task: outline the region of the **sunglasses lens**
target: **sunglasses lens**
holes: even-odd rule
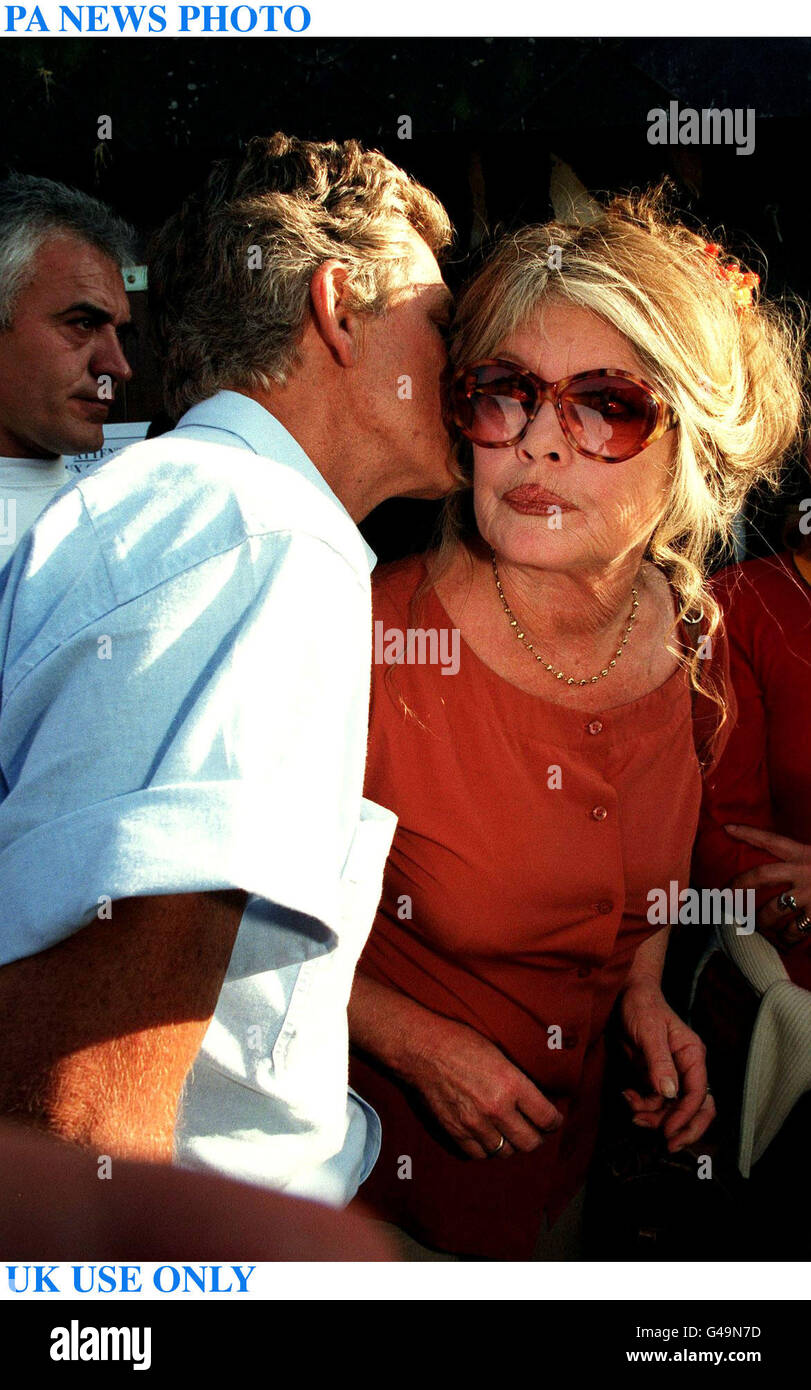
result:
[[[565,421],[575,446],[592,455],[614,462],[626,459],[640,451],[654,430],[658,419],[658,408],[655,398],[642,386],[622,378],[609,375],[595,375],[571,383],[562,394],[561,405]]]
[[[511,371],[508,365],[486,364],[465,369],[454,381],[451,388],[451,405],[454,420],[463,433],[475,443],[487,446],[502,445],[515,438],[522,432],[536,395],[531,383],[517,370]]]

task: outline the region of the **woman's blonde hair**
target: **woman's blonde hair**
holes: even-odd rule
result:
[[[802,314],[755,297],[750,307],[740,306],[734,291],[734,278],[721,274],[727,257],[707,254],[707,240],[668,214],[664,185],[645,194],[613,198],[589,225],[571,226],[556,222],[526,228],[503,238],[459,299],[452,334],[451,366],[494,355],[500,344],[552,302],[588,309],[622,333],[636,353],[645,375],[678,414],[672,484],[668,501],[646,549],[648,558],[665,572],[679,600],[679,617],[705,614],[701,635],[712,638],[721,612],[706,585],[709,562],[729,546],[734,519],[755,483],[778,484],[781,460],[799,436],[804,423],[803,387],[805,360]],[[465,440],[456,451],[461,485],[447,502],[432,578],[437,578],[464,532],[464,494],[472,485],[472,453]],[[695,689],[705,689],[724,714],[723,691],[713,692],[699,681],[700,655],[698,649],[683,657]]]

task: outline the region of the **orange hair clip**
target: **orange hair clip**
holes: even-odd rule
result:
[[[712,261],[717,278],[727,285],[731,292],[739,312],[742,312],[752,307],[754,302],[754,292],[761,283],[758,273],[742,271],[738,262],[734,261],[727,265],[721,264],[720,257],[723,253],[723,248],[718,244],[706,242],[703,249],[705,255]]]

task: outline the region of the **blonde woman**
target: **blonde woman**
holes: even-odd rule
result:
[[[613,202],[592,226],[533,226],[503,241],[458,304],[447,409],[466,444],[459,456],[465,476],[440,552],[385,568],[376,577],[376,616],[384,631],[460,629],[459,673],[448,677],[423,638],[423,659],[375,669],[366,792],[399,815],[377,921],[360,964],[350,1008],[354,1084],[382,1115],[384,1151],[362,1194],[368,1207],[395,1228],[406,1257],[570,1258],[576,1255],[581,1192],[595,1143],[606,1024],[614,1006],[642,1069],[639,1089],[625,1092],[635,1124],[658,1128],[671,1152],[699,1140],[714,1116],[701,1041],[668,1006],[659,983],[669,930],[651,910],[651,892],[686,886],[702,788],[699,756],[708,767],[729,724],[717,606],[704,585],[707,560],[754,481],[773,475],[796,430],[801,401],[791,335],[775,310],[754,302],[753,281],[687,228],[667,220],[654,198]],[[682,618],[710,642],[689,639]]]

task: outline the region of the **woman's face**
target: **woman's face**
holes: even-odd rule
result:
[[[671,431],[632,458],[615,464],[579,455],[563,435],[552,401],[546,401],[518,444],[489,450],[474,446],[474,506],[480,534],[499,556],[513,563],[558,570],[603,570],[639,545],[644,546],[662,514],[669,491],[676,435]],[[548,383],[595,368],[619,368],[647,379],[627,339],[590,311],[572,306],[549,305],[541,319],[533,320],[500,344],[493,354],[526,366]]]

